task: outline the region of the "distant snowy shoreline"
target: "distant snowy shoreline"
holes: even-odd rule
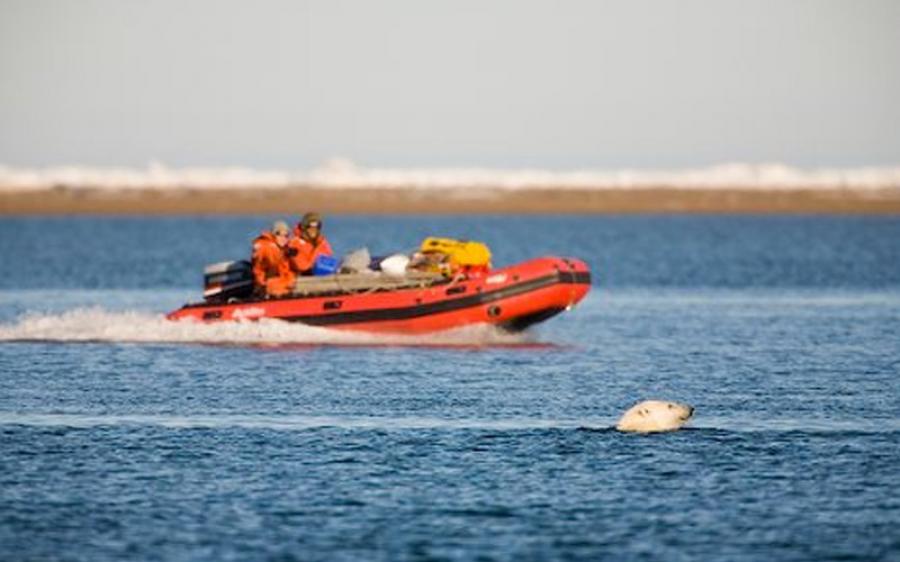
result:
[[[51,167],[38,169],[18,168],[0,165],[0,193],[29,192],[55,189],[124,191],[131,190],[177,191],[187,190],[258,189],[285,189],[299,187],[330,189],[428,190],[461,189],[513,191],[538,189],[603,190],[657,189],[662,188],[693,190],[737,189],[760,190],[900,190],[900,167],[883,167],[800,169],[780,164],[747,164],[733,163],[701,168],[665,170],[594,170],[552,171],[535,169],[503,170],[468,168],[397,169],[360,167],[345,159],[334,159],[311,171],[266,171],[235,167],[217,168],[172,168],[153,162],[145,168]]]

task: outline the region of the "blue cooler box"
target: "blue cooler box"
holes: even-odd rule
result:
[[[312,270],[312,275],[317,276],[336,274],[338,267],[338,260],[330,256],[321,255],[316,258]]]

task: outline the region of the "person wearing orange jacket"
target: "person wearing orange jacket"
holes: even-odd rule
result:
[[[289,226],[283,221],[276,221],[273,225],[271,231],[264,232],[254,240],[251,264],[254,280],[254,291],[258,294],[266,296],[283,296],[292,290],[295,281],[296,275],[292,269],[289,256],[291,252],[289,246]]]
[[[299,275],[307,275],[311,273],[317,257],[321,255],[332,256],[333,252],[328,241],[322,232],[322,220],[320,214],[313,212],[309,212],[304,215],[294,230],[294,236],[290,241],[290,262],[292,270]]]

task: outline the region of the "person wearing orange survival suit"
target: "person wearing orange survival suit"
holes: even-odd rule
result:
[[[294,272],[301,275],[310,275],[316,259],[319,255],[332,256],[332,250],[328,241],[322,232],[322,219],[318,213],[311,212],[305,214],[294,230],[294,236],[289,243],[291,251],[290,264]]]
[[[257,294],[268,296],[281,296],[291,291],[294,285],[296,274],[292,271],[289,259],[289,226],[283,221],[276,221],[270,232],[264,232],[253,241],[252,268],[254,280],[254,289]]]

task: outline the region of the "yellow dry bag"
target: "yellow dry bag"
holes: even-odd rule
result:
[[[464,241],[448,238],[428,237],[422,243],[420,249],[421,253],[439,253],[447,255],[449,261],[453,266],[462,267],[490,267],[491,254],[487,245],[483,243],[474,241]]]

